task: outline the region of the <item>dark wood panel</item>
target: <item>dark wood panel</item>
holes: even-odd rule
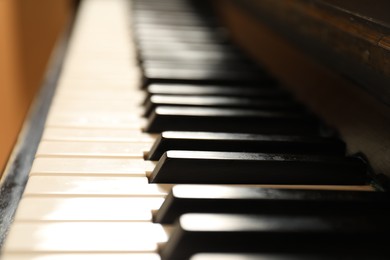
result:
[[[280,1],[266,0],[244,0],[240,1],[232,0],[235,5],[282,35],[292,43],[344,76],[353,80],[384,103],[390,105],[390,35],[389,18],[385,14],[389,4],[384,1],[376,1],[370,6],[366,0],[355,1],[315,0]],[[377,6],[381,6],[385,9],[380,13]]]
[[[248,10],[240,7],[233,1],[221,0],[217,6],[223,22],[228,27],[232,37],[252,57],[262,64],[277,78],[294,93],[295,97],[306,104],[312,110],[330,125],[338,129],[347,144],[349,153],[363,152],[367,156],[375,171],[390,176],[390,140],[389,136],[390,130],[390,107],[380,102],[357,84],[342,75],[337,71],[321,63],[300,46],[292,44],[290,40],[272,26],[253,15],[248,15]]]

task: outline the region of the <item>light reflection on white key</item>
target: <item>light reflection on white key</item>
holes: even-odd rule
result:
[[[69,196],[69,197],[92,196],[108,196],[145,197],[165,197],[172,187],[170,184],[148,184],[148,181],[146,177],[91,177],[69,176],[31,176],[26,186],[23,197],[31,197],[44,196],[53,197],[57,196],[62,197]]]
[[[69,101],[74,100],[83,99],[84,102],[88,100],[95,100],[108,101],[106,100],[115,101],[122,100],[126,102],[133,102],[133,104],[141,104],[145,98],[145,93],[140,91],[136,91],[131,89],[101,89],[98,91],[92,91],[84,88],[80,89],[69,89],[65,87],[57,90],[56,97],[56,101]]]
[[[101,114],[87,113],[81,114],[67,113],[66,112],[59,114],[60,113],[52,114],[50,113],[47,119],[46,126],[69,127],[84,127],[117,128],[140,129],[145,125],[147,119],[140,118],[136,115],[132,115],[127,113],[116,114],[108,113]]]
[[[145,177],[145,171],[150,171],[154,169],[155,163],[150,161],[145,161],[142,159],[119,159],[107,158],[103,159],[89,158],[38,158],[34,160],[32,168],[30,172],[30,176],[37,175],[59,175],[94,176],[122,176]]]
[[[144,252],[156,252],[158,243],[162,243],[167,241],[170,229],[168,227],[150,223],[142,222],[59,222],[49,223],[15,222],[12,227],[2,251],[6,253],[17,252],[76,252],[95,253],[105,252],[110,253],[115,252],[119,253]]]
[[[140,83],[139,79],[134,79],[130,81],[126,79],[119,78],[109,79],[96,79],[64,78],[60,78],[58,88],[65,88],[79,90],[83,89],[88,90],[92,92],[94,91],[98,91],[101,89],[114,89],[118,90],[127,89],[127,90],[132,89],[139,89],[139,85]]]
[[[51,111],[52,113],[53,108],[58,109],[63,109],[63,111],[72,110],[72,109],[89,111],[87,110],[97,110],[96,114],[97,113],[102,110],[107,109],[108,111],[115,110],[119,110],[117,111],[123,110],[123,112],[132,113],[135,108],[139,109],[141,108],[139,100],[107,100],[109,99],[103,100],[93,100],[89,99],[83,100],[79,98],[77,99],[66,99],[63,97],[56,97],[53,101]]]
[[[20,202],[15,218],[15,222],[28,221],[144,221],[151,222],[152,218],[152,210],[158,210],[165,198],[139,197],[132,198],[120,197],[81,197],[61,198],[39,197],[25,197]]]
[[[101,143],[97,142],[86,142],[64,141],[41,141],[36,154],[36,157],[97,157],[110,158],[108,157],[121,158],[138,158],[142,159],[145,151],[149,151],[151,147],[151,143],[145,143],[137,142],[133,143],[125,142],[105,142]]]
[[[103,142],[101,141],[110,142],[144,142],[153,143],[157,137],[156,135],[144,133],[140,130],[134,129],[133,130],[127,129],[121,129],[79,128],[73,128],[51,127],[46,127],[43,134],[42,140],[53,141],[96,141]]]
[[[30,253],[26,254],[3,254],[1,259],[4,260],[131,260],[160,260],[160,256],[158,254],[148,253],[105,253],[93,254],[89,253],[77,254],[39,254]]]

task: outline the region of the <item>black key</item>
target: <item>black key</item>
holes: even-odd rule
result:
[[[215,25],[216,23],[215,19],[209,18],[204,19],[203,17],[189,16],[188,15],[181,13],[180,15],[178,11],[175,16],[145,15],[137,15],[137,11],[133,16],[133,23],[137,25],[144,24],[152,24],[150,25],[158,24],[169,25],[174,26],[172,25],[185,26],[199,26],[203,27],[206,26]]]
[[[388,193],[384,192],[348,191],[314,190],[272,189],[252,187],[239,187],[216,185],[176,185],[172,189],[159,209],[154,216],[154,221],[163,224],[169,224],[174,222],[181,215],[187,213],[224,213],[267,214],[288,216],[297,215],[335,215],[333,214],[354,216],[359,215],[380,215],[385,214],[389,215],[390,211],[390,197]]]
[[[388,256],[386,256],[386,253],[374,252],[368,252],[364,253],[360,252],[332,252],[334,253],[321,252],[316,254],[314,253],[307,253],[304,252],[300,253],[257,253],[259,254],[251,253],[253,254],[247,253],[200,253],[192,256],[189,260],[314,260],[333,260],[337,259],[350,260],[365,260],[369,259],[374,260],[388,260]]]
[[[166,11],[162,12],[158,10],[154,10],[151,9],[147,10],[137,10],[132,16],[137,22],[144,19],[144,20],[152,22],[158,24],[164,24],[164,21],[170,21],[170,25],[172,20],[173,24],[172,22],[173,25],[176,18],[176,24],[181,24],[186,21],[189,23],[193,21],[200,21],[203,19],[216,20],[215,18],[211,17],[206,17],[200,14],[193,11],[187,11],[189,12],[181,11]]]
[[[171,95],[194,96],[216,96],[235,97],[258,98],[262,98],[270,100],[291,100],[289,94],[276,86],[261,85],[257,86],[223,86],[203,85],[169,84],[150,84],[146,90],[147,94],[143,102],[144,106],[148,101],[151,95],[163,95],[167,96]]]
[[[148,96],[156,94],[157,95],[176,95],[215,96],[243,97],[261,98],[274,99],[285,99],[290,98],[289,94],[281,89],[275,86],[269,87],[272,85],[245,86],[246,85],[228,86],[206,85],[164,84],[152,84],[147,87]]]
[[[138,10],[157,10],[160,12],[168,11],[191,12],[195,13],[196,11],[200,15],[204,16],[211,13],[212,10],[206,10],[208,9],[212,9],[210,3],[207,1],[181,1],[183,0],[177,1],[171,1],[173,0],[165,1],[157,1],[153,0],[151,1],[143,0],[141,1],[132,1],[132,5],[133,9]]]
[[[169,259],[187,259],[194,254],[201,252],[236,252],[259,253],[297,253],[332,254],[353,252],[366,254],[372,251],[376,254],[389,256],[387,240],[385,238],[390,230],[390,224],[387,218],[382,216],[368,217],[357,216],[353,218],[349,216],[309,216],[305,217],[291,216],[269,216],[226,214],[184,214],[179,218],[167,243],[161,248],[160,253],[162,260]]]
[[[141,60],[146,60],[150,62],[155,61],[168,61],[170,62],[181,61],[185,62],[189,60],[192,62],[202,62],[206,63],[208,61],[218,62],[222,63],[227,62],[241,62],[245,61],[242,55],[234,52],[228,52],[223,50],[217,51],[211,50],[177,50],[170,52],[171,51],[151,50],[141,48],[139,56]]]
[[[187,59],[171,61],[165,60],[150,60],[146,59],[142,60],[142,68],[144,72],[149,68],[154,69],[162,69],[165,71],[170,71],[174,70],[183,71],[187,70],[196,71],[200,70],[205,71],[214,71],[226,73],[239,73],[254,74],[263,77],[270,78],[265,71],[261,70],[255,66],[250,61],[243,58],[239,61],[235,61],[234,63],[227,63],[220,60],[193,60]],[[275,78],[273,81],[275,82]],[[142,57],[139,58],[142,59]]]
[[[148,29],[146,28],[137,30],[135,39],[137,40],[139,39],[143,41],[155,41],[159,42],[162,41],[166,41],[198,43],[219,43],[227,41],[227,36],[224,30],[218,31],[218,27],[213,30],[208,29],[206,30],[198,29],[188,30],[182,29],[178,28],[174,30],[170,29]],[[202,28],[201,26],[197,28]]]
[[[159,133],[165,131],[197,131],[220,132],[251,133],[265,133],[282,134],[286,133],[293,134],[318,134],[319,125],[316,119],[302,113],[290,112],[261,111],[244,109],[210,108],[188,107],[178,107],[160,106],[155,109],[148,119],[148,123],[145,129],[146,132],[155,133]]]
[[[234,70],[215,69],[211,70],[202,67],[196,68],[183,68],[179,67],[175,68],[166,68],[149,66],[143,68],[144,76],[144,86],[153,83],[191,83],[212,84],[216,84],[220,83],[233,85],[242,83],[249,84],[257,84],[273,82],[273,79],[252,71]]]
[[[168,151],[162,156],[151,174],[149,179],[151,183],[180,183],[203,184],[286,184],[309,185],[362,185],[367,183],[367,166],[361,159],[353,157],[341,157],[319,156],[251,153],[221,152],[186,151]]]
[[[160,2],[156,1],[148,2],[133,1],[132,4],[132,8],[137,12],[141,10],[154,10],[160,12],[168,11],[181,12],[190,12],[194,10],[194,8],[189,2],[183,1],[178,2],[176,1],[172,3],[171,1],[164,1]]]
[[[178,50],[181,51],[191,50],[202,51],[224,51],[239,52],[235,47],[229,44],[225,44],[209,43],[210,44],[195,43],[171,42],[139,41],[140,44],[139,49],[154,51],[169,51],[173,52]],[[186,27],[180,27],[185,29]]]
[[[162,33],[166,32],[170,33],[172,31],[180,31],[178,32],[187,31],[195,31],[195,32],[211,34],[217,32],[225,33],[223,32],[226,30],[222,27],[212,27],[208,26],[192,25],[170,24],[152,24],[138,23],[133,26],[135,35],[136,34],[141,33],[145,33],[150,34],[154,32],[162,32]],[[157,41],[153,43],[157,44]],[[156,48],[159,45],[155,45]],[[160,49],[163,46],[159,46]],[[172,49],[171,47],[168,49]]]
[[[277,111],[303,111],[303,107],[294,102],[290,100],[275,100],[259,99],[234,97],[212,96],[209,97],[205,96],[189,96],[173,95],[169,96],[163,95],[153,95],[148,100],[145,105],[145,111],[144,116],[148,117],[153,112],[156,107],[161,106],[175,106],[184,107],[188,106],[193,107],[204,107],[227,108],[243,108],[260,110]]]
[[[291,136],[263,135],[249,134],[227,133],[199,132],[183,132],[165,131],[156,140],[148,154],[148,160],[158,160],[167,150],[184,150],[207,151],[223,151],[242,152],[275,153],[314,154],[331,155],[345,155],[345,143],[336,138],[327,138],[311,136]]]
[[[242,254],[234,253],[230,254],[226,253],[201,253],[199,254],[194,255],[188,260],[260,260],[258,259],[264,260],[268,260],[267,255],[263,254],[256,254],[240,253]],[[276,260],[278,259],[273,259]]]

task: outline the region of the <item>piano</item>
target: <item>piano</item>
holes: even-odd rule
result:
[[[340,108],[340,97],[325,96],[326,90],[309,90],[307,83],[289,85],[286,79],[300,70],[296,64],[288,64],[280,70],[276,61],[282,57],[271,54],[272,44],[279,48],[272,38],[258,38],[258,30],[266,34],[268,29],[251,25],[262,10],[266,22],[271,23],[280,2],[268,1],[215,1],[213,8],[209,2],[182,0],[157,1],[149,0],[82,0],[70,36],[58,50],[37,105],[26,125],[2,184],[1,258],[5,260],[122,259],[166,260],[275,259],[389,259],[386,237],[390,229],[390,214],[386,163],[372,163],[375,152],[382,160],[386,155],[386,139],[380,146],[373,144],[367,153],[357,153],[362,147],[348,124],[353,125],[358,121],[380,125],[375,133],[382,133],[389,129],[388,113],[364,114],[347,121],[349,111],[336,111],[340,116],[332,121],[328,114]],[[366,86],[375,83],[369,90],[381,99],[375,107],[382,112],[387,110],[388,95],[382,91],[388,82],[388,63],[382,66],[370,66],[370,77],[359,75],[356,80]],[[352,52],[338,65],[343,73],[349,75],[361,69],[358,65],[352,69],[343,67],[356,53]],[[377,45],[384,50],[384,62],[388,56],[384,24],[379,24],[382,35]],[[303,70],[310,79],[313,64],[302,59]],[[344,83],[328,87],[332,90],[340,88],[341,98],[349,84]],[[306,95],[318,100],[319,107],[310,101],[303,105]],[[292,3],[284,4],[299,11],[305,7]],[[304,82],[301,71],[291,83]],[[332,2],[313,1],[322,3],[330,13]],[[301,33],[309,37],[314,32],[302,27]],[[298,16],[292,16],[289,26],[293,29]],[[263,63],[256,63],[250,55],[262,57]],[[281,51],[281,55],[295,56],[293,52]],[[320,87],[333,81],[317,81]],[[351,103],[360,95],[351,93]],[[366,102],[355,110],[364,111]],[[256,15],[242,16],[245,11]],[[365,59],[365,66],[373,60]]]

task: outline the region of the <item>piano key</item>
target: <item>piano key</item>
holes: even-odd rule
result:
[[[121,100],[126,101],[130,101],[135,102],[132,104],[141,104],[145,98],[145,93],[140,91],[136,91],[129,88],[115,89],[116,88],[108,89],[104,89],[100,88],[99,91],[91,91],[91,89],[83,88],[75,89],[63,87],[58,87],[56,91],[56,100],[80,100],[78,99],[87,100],[97,100],[101,101],[106,100],[114,100],[116,101]]]
[[[284,99],[290,96],[285,92],[275,86],[272,88],[263,85],[255,86],[230,86],[196,85],[174,84],[150,84],[147,88],[148,96],[153,95],[183,95],[210,96],[221,96],[244,97],[262,98],[273,99],[275,98],[280,99]]]
[[[108,49],[98,50],[88,49],[88,47],[101,39],[101,35],[96,37],[91,37],[90,42],[84,44],[80,46],[75,47],[69,46],[69,57],[73,60],[81,61],[87,64],[94,61],[101,63],[105,61],[112,62],[131,60],[135,64],[137,64],[135,58],[136,54],[129,45],[127,52],[121,49]],[[111,79],[115,81],[115,77],[112,77]]]
[[[138,14],[133,15],[133,24],[163,24],[172,25],[193,26],[206,26],[210,24],[216,24],[214,20],[209,18],[205,19],[203,17],[199,17],[188,15],[188,13],[182,13],[176,12],[175,17],[167,15],[163,16],[157,15],[159,16],[147,15],[136,15]]]
[[[63,97],[56,98],[53,101],[51,109],[52,113],[71,112],[75,110],[79,110],[81,112],[79,113],[97,111],[97,113],[103,112],[111,112],[116,113],[127,112],[131,111],[135,115],[139,114],[141,107],[136,103],[128,103],[133,100],[108,100],[110,99],[104,100],[87,100],[89,99],[84,100],[75,98],[76,99],[67,99]],[[133,101],[136,102],[136,100]]]
[[[104,73],[98,73],[97,71],[84,69],[85,70],[79,71],[72,71],[74,70],[65,71],[61,74],[65,77],[76,78],[86,78],[93,77],[98,80],[102,79],[105,80],[110,80],[114,78],[122,78],[129,81],[135,80],[140,78],[141,77],[140,72],[129,69],[129,71],[134,71],[131,73],[129,73],[125,71],[119,72],[117,74],[108,72]]]
[[[320,156],[277,154],[226,152],[184,151],[167,151],[160,159],[152,172],[148,172],[150,183],[182,183],[205,184],[273,184],[338,185],[362,185],[368,182],[367,170],[367,166],[361,159],[352,157]]]
[[[224,69],[215,69],[211,70],[200,67],[196,68],[182,68],[179,66],[175,68],[157,67],[147,66],[149,67],[144,67],[144,84],[159,83],[191,83],[214,84],[218,84],[222,83],[231,85],[243,83],[248,84],[257,84],[255,85],[272,83],[274,81],[269,77],[264,77],[262,73],[255,73],[251,71],[237,70],[231,70],[227,71]]]
[[[198,70],[214,72],[222,74],[224,72],[225,74],[232,73],[238,73],[248,75],[252,78],[256,77],[265,82],[259,82],[264,85],[276,85],[276,80],[270,78],[269,75],[265,74],[264,71],[253,65],[249,60],[245,59],[237,60],[233,62],[215,59],[170,59],[157,59],[141,56],[139,58],[143,68],[144,73],[149,68],[153,70],[157,70],[160,69],[166,71],[171,71],[175,70],[182,71],[200,71]],[[228,83],[224,83],[224,85],[229,85]],[[186,79],[191,81],[191,78]],[[251,84],[245,83],[249,86]]]
[[[135,22],[133,26],[132,31],[136,35],[135,40],[137,40],[138,33],[152,34],[153,32],[157,32],[163,34],[168,34],[178,32],[180,33],[184,31],[194,31],[199,34],[208,36],[210,34],[215,34],[211,37],[218,37],[218,33],[221,33],[226,30],[220,26],[215,26],[211,27],[207,25],[201,25],[193,24],[195,25],[169,24],[160,23],[156,24],[151,24],[139,23]]]
[[[204,107],[227,108],[242,108],[262,110],[272,110],[276,111],[280,110],[291,111],[303,111],[303,107],[294,102],[290,100],[272,100],[262,99],[246,98],[215,96],[196,96],[174,95],[151,95],[145,105],[144,116],[148,117],[153,111],[157,106],[177,106]]]
[[[24,197],[41,197],[45,196],[54,197],[75,197],[92,196],[121,197],[159,197],[164,198],[173,186],[169,184],[148,184],[148,181],[146,177],[109,177],[64,176],[31,176],[29,179],[24,192]]]
[[[20,201],[18,209],[15,216],[15,221],[20,222],[62,221],[115,221],[138,222],[150,222],[152,218],[152,210],[158,209],[161,205],[164,199],[156,197],[133,197],[129,198],[125,197],[69,197],[65,198],[57,197],[25,197]]]
[[[321,260],[332,260],[337,259],[356,260],[354,259],[363,260],[370,259],[385,260],[386,256],[378,252],[371,252],[367,253],[357,252],[331,252],[333,253],[322,252],[317,254],[313,253],[296,253],[263,253],[259,254],[241,253],[201,253],[193,255],[189,260],[310,260],[314,259]]]
[[[96,103],[89,107],[85,104],[83,104],[81,100],[74,100],[65,105],[61,104],[66,102],[59,102],[55,101],[53,105],[50,113],[52,114],[65,115],[69,117],[73,115],[75,118],[83,116],[90,118],[94,118],[94,114],[105,116],[108,114],[119,115],[123,117],[128,120],[137,121],[137,115],[142,115],[143,111],[142,107],[128,105],[127,108],[123,107],[119,104],[115,106],[104,105],[100,106]],[[128,110],[133,112],[132,116],[124,116],[129,113]]]
[[[390,227],[385,218],[378,218],[334,216],[302,217],[272,216],[226,214],[193,214],[183,214],[174,227],[170,238],[160,251],[162,259],[187,259],[195,253],[208,252],[246,252],[250,253],[281,252],[314,253],[320,254],[324,252],[328,253],[351,252],[362,252],[367,253],[373,250],[383,254],[387,251],[383,236],[388,232]]]
[[[130,69],[136,71],[139,73],[140,69],[134,59],[126,58],[128,59],[108,59],[109,56],[103,60],[106,62],[96,62],[100,60],[96,57],[92,59],[83,59],[80,57],[75,57],[71,59],[66,60],[63,66],[68,69],[75,70],[85,70],[84,65],[88,66],[89,70],[99,71],[110,72],[117,69],[124,72],[127,68],[128,71]],[[101,41],[95,44],[107,44],[109,48],[112,48],[111,40],[107,40],[105,41]],[[79,51],[84,51],[84,48],[81,48],[81,44],[77,46],[73,46],[73,49]],[[122,47],[117,47],[123,50],[128,49],[129,47],[126,43],[126,45]]]
[[[87,141],[110,142],[134,142],[149,143],[153,143],[157,137],[155,135],[151,134],[144,133],[137,129],[115,129],[93,128],[77,128],[55,127],[46,127],[42,137],[42,141]]]
[[[74,78],[81,77],[88,77],[90,74],[97,78],[103,77],[107,75],[111,76],[120,77],[126,78],[131,77],[133,78],[140,77],[139,71],[136,67],[132,66],[123,66],[111,64],[111,66],[96,66],[98,65],[92,66],[82,66],[79,62],[79,66],[65,66],[62,73],[64,75],[70,75]],[[86,63],[89,65],[91,63]]]
[[[134,142],[97,142],[63,141],[41,141],[41,142],[36,153],[36,157],[75,157],[80,158],[84,157],[97,158],[138,158],[142,159],[144,156],[144,152],[150,150],[151,145],[150,143]]]
[[[189,260],[260,260],[283,260],[284,258],[277,258],[281,256],[277,254],[267,254],[263,254],[235,253],[230,253],[232,254],[226,253],[199,253],[190,257]],[[283,256],[291,257],[293,255],[289,254]],[[287,259],[295,259],[293,258],[285,258]],[[303,258],[298,258],[301,259]]]
[[[51,254],[45,253],[12,253],[2,254],[2,259],[5,260],[70,260],[68,259],[77,260],[108,260],[106,259],[115,260],[126,260],[130,259],[135,260],[160,260],[160,256],[156,253],[120,253],[114,252],[112,253],[60,253],[56,254],[50,253]]]
[[[49,223],[15,222],[11,229],[6,242],[3,248],[3,253],[23,253],[27,252],[40,253],[111,253],[115,252],[122,253],[155,253],[157,249],[157,244],[168,240],[169,228],[156,224],[144,222],[53,222]]]
[[[218,50],[220,51],[210,50],[176,50],[172,52],[165,50],[150,50],[142,47],[140,50],[140,54],[141,60],[154,61],[186,61],[191,60],[191,62],[204,61],[224,62],[245,62],[245,58],[237,53],[230,51]]]
[[[141,18],[149,18],[154,21],[158,21],[170,18],[175,18],[179,20],[179,18],[184,18],[181,20],[194,20],[206,18],[205,16],[200,13],[194,12],[194,10],[188,11],[189,12],[180,11],[174,12],[176,11],[170,11],[158,12],[158,11],[151,8],[152,9],[146,10],[138,10],[132,14],[132,18],[136,20],[136,19]],[[161,24],[160,22],[156,22],[156,24]],[[157,15],[156,17],[157,11],[159,15],[158,17]],[[180,22],[177,23],[180,24]]]
[[[343,191],[317,190],[269,189],[253,187],[240,187],[216,185],[175,185],[169,193],[164,202],[154,216],[154,221],[158,223],[168,224],[172,223],[185,213],[231,213],[268,214],[288,216],[297,215],[333,215],[333,214],[354,216],[357,215],[372,215],[390,214],[390,209],[389,204],[390,196],[384,192]]]
[[[110,176],[114,177],[117,176],[146,177],[145,172],[154,168],[154,163],[150,161],[145,161],[141,159],[107,158],[103,159],[99,158],[45,158],[44,157],[35,159],[30,172],[30,176],[37,175],[52,175],[75,176]]]
[[[158,133],[164,131],[200,131],[221,132],[254,133],[268,133],[279,134],[283,133],[296,134],[300,133],[309,134],[313,134],[318,131],[319,126],[315,119],[307,115],[301,113],[291,112],[287,112],[261,111],[245,109],[211,108],[206,107],[202,108],[196,107],[180,107],[160,106],[155,109],[148,119],[145,131],[151,133]]]
[[[58,89],[62,89],[66,88],[72,91],[86,90],[92,92],[110,89],[115,90],[123,91],[125,92],[129,90],[134,90],[139,88],[140,83],[140,79],[134,79],[130,81],[121,78],[103,79],[99,79],[90,78],[86,79],[78,78],[59,78]]]
[[[54,113],[49,113],[46,123],[46,126],[55,127],[67,127],[90,128],[103,128],[116,129],[120,128],[125,129],[141,129],[145,123],[145,119],[141,118],[137,115],[133,115],[125,112],[113,114],[108,112],[97,114],[91,111],[82,113],[75,113],[78,111],[68,112]]]
[[[158,160],[167,150],[185,150],[208,151],[225,151],[271,153],[278,153],[311,154],[334,155],[345,155],[345,143],[336,138],[327,138],[311,136],[297,136],[289,135],[285,136],[277,135],[263,135],[249,134],[227,133],[205,132],[193,132],[165,131],[158,137],[149,151],[147,158],[150,160]]]
[[[149,50],[170,51],[179,50],[196,50],[201,51],[203,50],[220,52],[222,50],[226,51],[239,52],[239,50],[232,45],[228,44],[229,43],[224,44],[214,43],[192,43],[186,42],[188,43],[178,42],[163,42],[139,41],[140,45],[138,46],[140,49]],[[157,26],[160,27],[166,25],[149,25],[141,24],[140,26],[144,27],[149,26],[153,27]],[[187,29],[191,27],[181,26],[182,29]],[[137,25],[134,26],[137,28]]]
[[[145,29],[143,30],[138,30],[136,39],[140,39],[142,41],[164,41],[168,42],[172,41],[202,43],[222,43],[228,40],[224,36],[222,31],[218,34],[217,30],[213,31],[195,30],[190,31],[177,29],[178,30],[168,30],[160,29],[154,30],[156,29],[150,30]]]
[[[184,1],[171,3],[171,1],[158,2],[154,1],[152,3],[146,2],[147,3],[137,1],[133,1],[132,5],[133,9],[137,11],[142,10],[151,10],[161,12],[167,11],[182,12],[188,12],[193,11],[193,5],[189,2]]]

